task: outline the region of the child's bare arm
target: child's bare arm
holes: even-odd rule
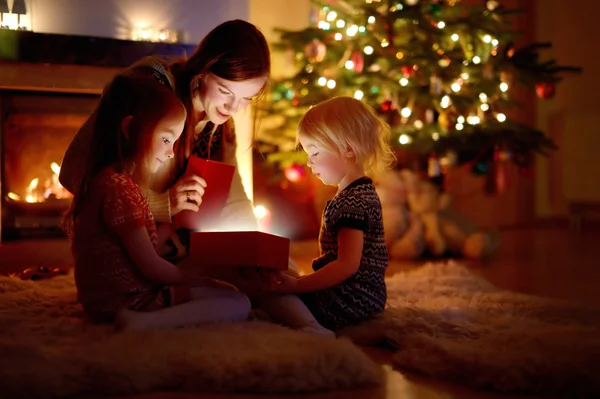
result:
[[[338,231],[338,258],[321,269],[313,273],[298,279],[294,282],[284,281],[282,284],[274,286],[273,290],[277,292],[286,293],[296,293],[311,292],[332,287],[341,283],[352,276],[359,269],[364,242],[364,233],[362,230],[347,228],[343,228]]]
[[[122,242],[125,247],[128,254],[134,263],[146,277],[153,281],[163,284],[174,284],[191,283],[190,277],[185,275],[183,271],[178,267],[160,257],[156,251],[152,243],[145,227],[139,227],[120,236]]]

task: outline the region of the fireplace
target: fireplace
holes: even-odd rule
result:
[[[192,53],[194,45],[140,42],[111,39],[49,34],[22,31],[0,30],[0,43],[11,43],[10,47],[0,48],[0,209],[1,216],[0,239],[5,240],[27,237],[43,237],[63,235],[59,226],[62,215],[71,204],[71,195],[58,183],[58,175],[64,153],[75,134],[96,106],[103,88],[111,78],[125,67],[148,55],[157,54],[169,57],[178,57]]]
[[[29,91],[5,90],[0,92],[2,100],[2,162],[3,166],[1,179],[2,195],[2,229],[3,239],[7,239],[33,235],[53,236],[61,233],[59,224],[62,213],[69,207],[72,195],[61,186],[58,180],[62,158],[66,149],[77,131],[94,108],[99,96],[91,94],[55,93]]]

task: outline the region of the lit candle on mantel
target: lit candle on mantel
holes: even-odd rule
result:
[[[265,207],[261,205],[257,205],[254,209],[254,213],[256,217],[258,225],[258,230],[262,232],[268,233],[270,232],[271,216],[271,212]]]

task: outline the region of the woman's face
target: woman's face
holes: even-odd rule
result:
[[[266,83],[267,77],[254,78],[243,81],[232,81],[223,79],[209,72],[201,81],[199,89],[193,97],[192,100],[195,112],[205,112],[209,120],[216,125],[220,125],[224,123],[239,111],[245,109],[259,93]]]

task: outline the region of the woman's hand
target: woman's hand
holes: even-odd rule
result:
[[[171,213],[172,217],[183,210],[198,211],[200,205],[205,191],[206,183],[204,179],[196,175],[182,176],[169,190]]]

